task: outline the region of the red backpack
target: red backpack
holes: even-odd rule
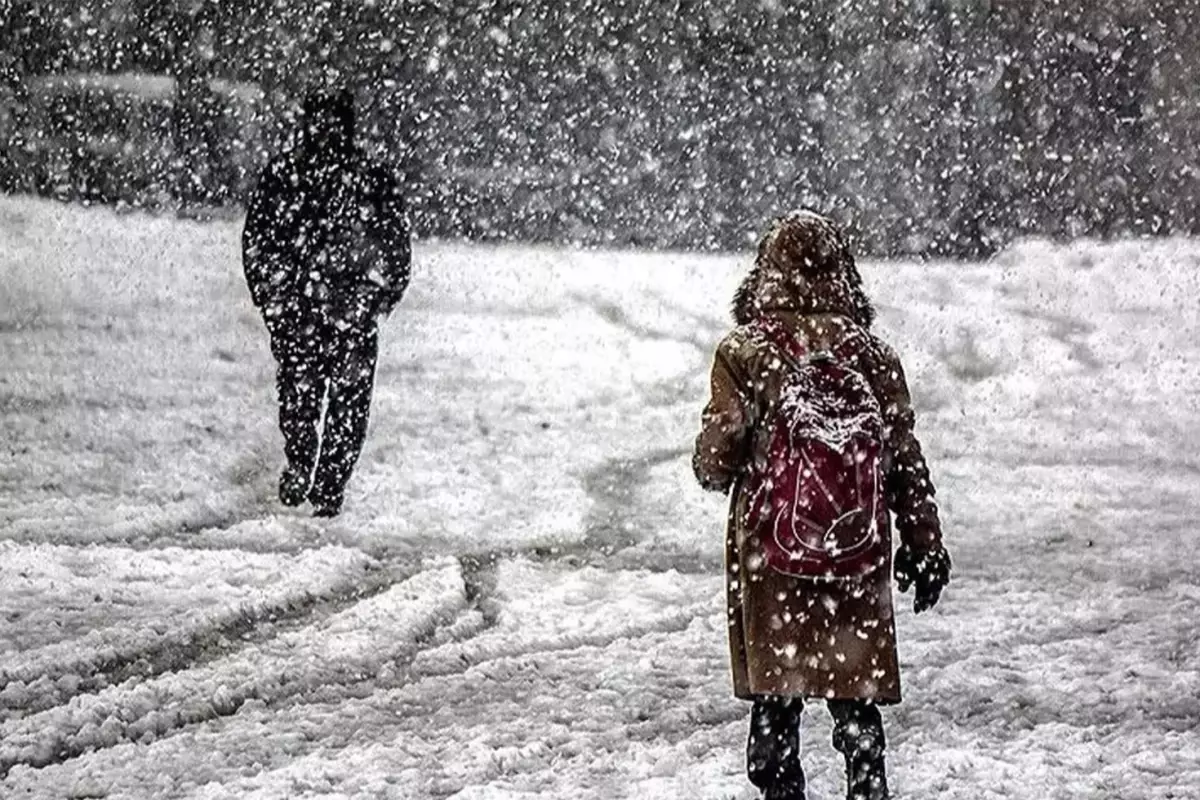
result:
[[[887,562],[890,548],[889,523],[881,464],[883,449],[883,422],[880,406],[864,376],[849,365],[860,341],[854,335],[833,351],[812,351],[776,320],[757,323],[756,330],[780,357],[785,374],[779,397],[759,430],[768,443],[766,463],[757,465],[750,477],[749,529],[757,535],[767,566],[786,575],[815,580],[839,580],[863,577]]]

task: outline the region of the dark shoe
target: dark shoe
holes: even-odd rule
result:
[[[342,497],[334,499],[329,499],[313,500],[314,506],[313,516],[320,518],[331,518],[339,516],[343,502]]]
[[[806,780],[800,761],[799,729],[803,703],[779,698],[757,698],[752,709],[750,729],[747,746],[747,774],[750,782],[760,789],[764,800],[805,800]]]
[[[890,800],[886,774],[885,751],[886,746],[881,713],[876,705],[863,701],[849,700],[830,700],[827,704],[834,719],[833,746],[845,756],[847,793],[848,800]]]
[[[763,794],[763,800],[806,800],[807,797],[804,785],[794,786],[789,787],[776,785],[766,790]]]
[[[847,783],[849,800],[889,800],[890,796],[886,776],[886,770],[883,758],[878,759],[856,760],[847,759]]]
[[[284,505],[292,507],[301,505],[306,501],[309,489],[308,481],[306,477],[289,465],[282,473],[279,484],[279,498]]]

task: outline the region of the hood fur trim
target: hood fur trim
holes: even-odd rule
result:
[[[778,218],[760,241],[754,266],[735,292],[732,311],[735,324],[744,325],[771,311],[802,313],[836,313],[849,317],[862,327],[869,328],[874,320],[875,312],[863,289],[861,277],[845,236],[829,218],[807,209],[800,209]]]

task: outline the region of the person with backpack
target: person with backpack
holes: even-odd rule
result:
[[[892,569],[901,592],[915,588],[914,612],[932,609],[950,578],[951,560],[943,545],[934,489],[914,428],[914,413],[898,355],[870,331],[874,315],[845,237],[830,219],[806,209],[778,218],[761,241],[754,267],[736,292],[732,314],[737,327],[718,345],[711,373],[711,395],[695,445],[693,467],[702,487],[731,494],[726,542],[728,627],[735,696],[753,702],[747,751],[748,776],[768,800],[804,800],[805,778],[799,756],[799,724],[806,699],[825,700],[834,721],[833,744],[845,757],[848,799],[888,799],[881,707],[901,700],[891,589]],[[893,559],[890,514],[902,542]]]
[[[315,517],[333,517],[341,511],[345,487],[365,441],[378,351],[377,320],[391,311],[402,298],[410,278],[411,246],[405,204],[399,181],[381,165],[370,160],[354,146],[354,100],[350,91],[317,89],[305,96],[297,147],[269,161],[249,204],[243,232],[243,265],[252,299],[263,315],[278,368],[279,421],[287,463],[279,482],[279,500],[289,507],[312,501]]]

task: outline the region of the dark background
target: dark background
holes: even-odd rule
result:
[[[830,210],[854,229],[861,248],[873,254],[986,255],[1015,235],[1110,236],[1200,232],[1200,5],[1192,0],[1130,2],[746,0],[532,0],[528,2],[400,2],[396,0],[81,0],[0,0],[0,190],[193,214],[234,213],[267,155],[285,144],[300,95],[309,84],[347,82],[357,90],[363,144],[407,174],[416,228],[422,235],[689,248],[743,248],[773,213],[804,202]]]

